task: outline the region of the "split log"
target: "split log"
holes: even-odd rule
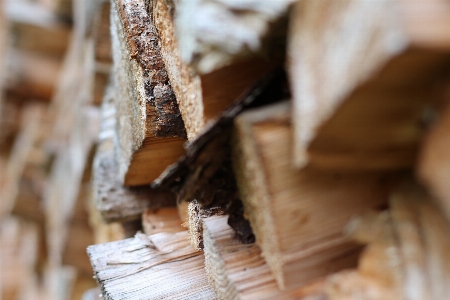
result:
[[[197,201],[189,210],[189,227],[194,247],[202,249],[201,218],[218,212],[230,214],[230,224],[243,242],[253,242],[254,238],[248,223],[242,216],[243,211],[231,165],[231,156],[230,139],[233,119],[245,109],[277,101],[286,96],[287,92],[284,88],[286,79],[283,72],[279,70],[270,74],[250,88],[230,107],[222,113],[220,117],[209,124],[201,135],[187,147],[187,153],[174,164],[166,169],[160,177],[152,183],[152,186],[174,191],[178,196],[178,203]]]
[[[397,1],[353,1],[337,2],[325,0],[317,1],[299,1],[292,17],[288,55],[290,59],[290,80],[293,92],[294,157],[296,165],[300,167],[310,163],[321,167],[334,169],[367,170],[379,169],[392,170],[411,167],[415,162],[418,146],[422,136],[425,121],[424,116],[434,97],[434,86],[450,68],[450,5],[447,1],[437,0],[423,2]],[[323,18],[323,11],[327,10],[327,17]],[[315,21],[324,18],[324,23]]]
[[[47,9],[40,4],[28,1],[5,1],[5,17],[9,20],[10,24],[9,28],[12,35],[12,46],[16,49],[45,55],[61,59],[65,55],[71,34],[71,30],[67,23],[63,22],[54,15]]]
[[[203,231],[205,247],[205,262],[208,278],[219,299],[300,299],[321,299],[323,285],[322,280],[305,287],[295,288],[285,291],[280,291],[274,277],[271,272],[262,255],[260,248],[255,244],[243,244],[237,240],[234,236],[233,230],[227,224],[227,216],[217,216],[203,219]]]
[[[366,210],[386,204],[390,179],[388,174],[377,172],[361,173],[327,172],[310,168],[296,170],[291,167],[291,141],[290,105],[287,101],[246,112],[237,117],[235,121],[236,130],[233,143],[233,162],[242,201],[257,241],[281,289],[295,285],[306,283],[335,271],[354,265],[360,248],[349,241],[342,233],[342,229],[352,216]]]
[[[116,125],[116,111],[114,103],[114,99],[116,96],[116,90],[112,82],[105,93],[102,109],[102,117],[98,145],[93,164],[93,182],[94,202],[96,207],[106,222],[121,222],[139,219],[142,213],[148,208],[156,209],[165,206],[175,206],[175,195],[168,192],[159,191],[155,190],[148,186],[124,187],[121,183],[119,176],[119,169],[114,154],[114,137]]]
[[[116,300],[126,298],[131,300],[136,299],[162,299],[166,298],[175,299],[215,299],[214,293],[208,284],[204,267],[204,258],[201,252],[194,249],[189,243],[187,231],[175,233],[160,233],[149,236],[138,234],[133,238],[121,241],[87,247],[96,278],[100,285],[103,299]]]
[[[329,279],[326,287],[327,299],[440,299],[449,293],[450,273],[450,265],[447,258],[450,247],[450,225],[434,204],[430,196],[422,189],[413,183],[408,183],[399,188],[390,198],[390,209],[378,215],[370,215],[355,220],[348,225],[348,232],[356,239],[368,245],[362,255],[357,270],[334,275]]]
[[[73,17],[73,7],[74,5],[72,0],[38,0],[39,3],[44,6],[59,17],[68,22],[72,21]]]
[[[118,96],[116,100],[117,114],[117,136],[118,142],[116,152],[120,177],[124,185],[128,186],[149,184],[161,174],[167,166],[171,164],[184,153],[183,144],[187,135],[179,111],[160,52],[159,38],[153,24],[152,14],[147,12],[150,8],[145,1],[115,0],[111,12],[114,73],[118,89]]]
[[[173,90],[177,99],[186,128],[188,138],[191,141],[198,137],[208,122],[218,118],[223,111],[236,101],[248,86],[281,63],[281,58],[273,61],[255,58],[223,64],[216,70],[211,69],[201,75],[196,75],[187,62],[181,58],[180,53],[183,49],[182,40],[193,34],[192,32],[176,35],[174,19],[180,9],[180,14],[190,14],[186,18],[192,18],[194,10],[197,19],[203,20],[201,13],[208,11],[201,9],[191,9],[183,6],[189,6],[190,1],[185,1],[179,5],[174,1],[154,0],[153,5],[153,15],[157,29],[161,39],[161,52]],[[204,35],[206,31],[195,28],[195,35]],[[184,28],[193,23],[185,20],[187,24],[179,25]],[[218,27],[228,29],[230,24]],[[287,1],[275,1],[278,2],[289,2]],[[206,3],[202,3],[201,8]]]

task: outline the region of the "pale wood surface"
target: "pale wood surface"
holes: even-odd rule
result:
[[[390,180],[387,174],[378,172],[360,173],[326,172],[309,168],[295,171],[291,164],[291,145],[290,104],[285,102],[242,113],[235,121],[236,132],[233,144],[235,170],[240,191],[246,214],[250,221],[258,243],[265,255],[266,261],[274,273],[280,287],[288,287],[294,284],[305,283],[334,271],[355,265],[358,247],[342,235],[342,229],[352,216],[365,210],[379,206],[387,202],[387,190]]]
[[[293,93],[294,159],[298,167],[311,163],[325,168],[344,169],[399,169],[412,166],[423,130],[420,124],[426,106],[433,98],[434,84],[450,64],[450,5],[443,0],[425,1],[351,1],[337,2],[324,0],[298,2],[291,19],[288,55],[290,78]],[[327,10],[327,18],[322,17],[324,10]],[[315,22],[321,18],[324,22]]]
[[[280,291],[274,277],[263,256],[259,247],[255,244],[241,244],[234,236],[233,230],[227,223],[228,216],[216,216],[203,219],[203,230],[205,249],[205,262],[208,278],[216,293],[219,299],[314,299],[322,294],[322,282],[315,283],[311,286],[290,289],[285,291]]]
[[[147,235],[151,235],[157,233],[163,232],[170,233],[174,233],[179,232],[185,230],[182,225],[182,222],[179,215],[177,207],[171,208],[147,209],[142,215],[142,222],[143,232]]]
[[[284,42],[285,31],[278,29],[284,25],[277,24],[285,15],[293,0],[264,1],[264,5],[262,2],[233,0],[223,1],[203,1],[199,2],[186,0],[181,0],[175,10],[176,37],[180,46],[182,60],[190,64],[201,74],[206,74],[225,66],[242,57],[274,51],[280,51]],[[195,17],[195,23],[191,19]]]
[[[97,281],[100,283],[104,299],[183,299],[215,299],[215,295],[208,283],[204,267],[204,258],[201,252],[194,249],[189,243],[187,231],[176,233],[160,233],[149,236],[138,234],[133,238],[105,244],[90,246],[88,251]]]

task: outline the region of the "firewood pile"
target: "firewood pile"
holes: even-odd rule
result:
[[[409,1],[325,0],[0,0],[0,300],[184,299],[423,300],[446,300],[450,294],[450,4],[448,0]]]

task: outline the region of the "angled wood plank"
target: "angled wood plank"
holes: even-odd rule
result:
[[[255,243],[251,244],[243,244],[236,239],[232,230],[227,223],[227,216],[216,216],[203,219],[203,230],[205,249],[205,265],[207,270],[208,278],[219,299],[273,299],[277,298],[288,299],[318,299],[323,293],[322,289],[323,287],[322,281],[316,282],[309,286],[291,289],[286,291],[280,291],[272,273],[265,261],[260,249]]]
[[[204,259],[202,253],[194,249],[189,243],[187,231],[176,233],[160,233],[149,236],[138,234],[133,238],[121,241],[91,246],[87,250],[90,257],[96,278],[100,285],[103,298],[108,300],[119,299],[187,299],[216,299],[215,295],[211,288],[208,284],[204,267]]]
[[[356,170],[385,169],[399,169],[411,167],[414,163],[426,120],[423,116],[435,98],[434,85],[450,66],[450,4],[441,0],[411,2],[402,0],[390,1],[345,1],[337,2],[324,0],[318,1],[300,1],[293,12],[288,50],[290,79],[293,92],[294,159],[298,168],[309,163],[323,168]],[[316,22],[323,14],[326,9],[328,17],[322,22]]]

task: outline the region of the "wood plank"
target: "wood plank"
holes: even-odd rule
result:
[[[342,235],[342,229],[352,216],[365,210],[377,207],[387,202],[388,190],[391,180],[389,174],[377,172],[361,173],[327,172],[310,168],[295,170],[291,165],[291,143],[290,102],[283,102],[245,112],[235,119],[236,128],[233,144],[233,162],[238,184],[246,215],[249,219],[258,244],[264,253],[267,262],[274,274],[281,289],[308,282],[343,268],[349,267],[355,264],[358,251],[358,247]]]
[[[155,20],[155,24],[161,39],[161,54],[167,68],[168,75],[175,93],[186,128],[188,138],[191,141],[198,137],[207,123],[219,117],[224,110],[237,100],[246,88],[281,63],[280,59],[274,61],[258,58],[251,58],[221,65],[217,69],[211,69],[198,75],[189,65],[190,61],[183,60],[180,53],[185,45],[181,45],[187,35],[176,34],[175,15],[179,16],[184,13],[192,11],[185,7],[190,5],[190,1],[179,2],[156,0],[153,2],[153,16]],[[208,10],[196,9],[196,14],[202,20],[202,14]],[[206,2],[199,7],[207,6]],[[183,27],[189,27],[190,23]]]
[[[93,163],[93,192],[94,196],[93,200],[97,209],[102,216],[104,221],[109,222],[123,222],[138,219],[147,208],[151,208],[155,209],[166,206],[175,206],[175,197],[172,193],[154,190],[149,186],[124,187],[121,183],[119,175],[119,170],[114,151],[114,139],[116,124],[116,110],[114,102],[116,95],[116,90],[112,82],[105,93],[101,114],[101,126],[99,134],[98,144]]]
[[[274,277],[263,256],[259,247],[255,243],[251,244],[243,244],[236,239],[232,230],[227,223],[228,216],[216,216],[203,219],[203,231],[205,247],[205,264],[207,271],[208,278],[219,299],[273,299],[277,298],[286,299],[314,299],[323,294],[323,281],[316,282],[309,286],[280,291]]]
[[[186,135],[184,127],[165,67],[160,55],[159,37],[154,27],[151,13],[146,12],[152,8],[147,6],[145,1],[115,0],[112,12],[112,28],[114,71],[118,88],[118,96],[116,101],[117,113],[117,134],[118,142],[116,151],[118,160],[120,177],[124,185],[128,186],[148,184],[158,177],[166,167],[176,161],[184,152],[183,145]]]
[[[414,163],[426,120],[423,116],[435,98],[435,84],[450,66],[450,6],[447,1],[438,0],[419,2],[397,0],[392,2],[378,1],[352,1],[338,2],[323,0],[299,2],[292,16],[288,51],[290,80],[293,93],[294,159],[298,168],[309,163],[323,168],[356,170],[399,169],[411,167]],[[328,17],[322,18],[325,10]],[[422,23],[427,26],[416,26]]]
[[[216,299],[214,293],[208,284],[204,267],[204,259],[202,253],[196,250],[189,244],[187,231],[176,233],[160,233],[149,236],[138,234],[133,238],[111,243],[89,246],[88,251],[96,278],[100,285],[103,298],[108,300],[125,298],[130,299],[162,299],[166,298],[175,299]]]

